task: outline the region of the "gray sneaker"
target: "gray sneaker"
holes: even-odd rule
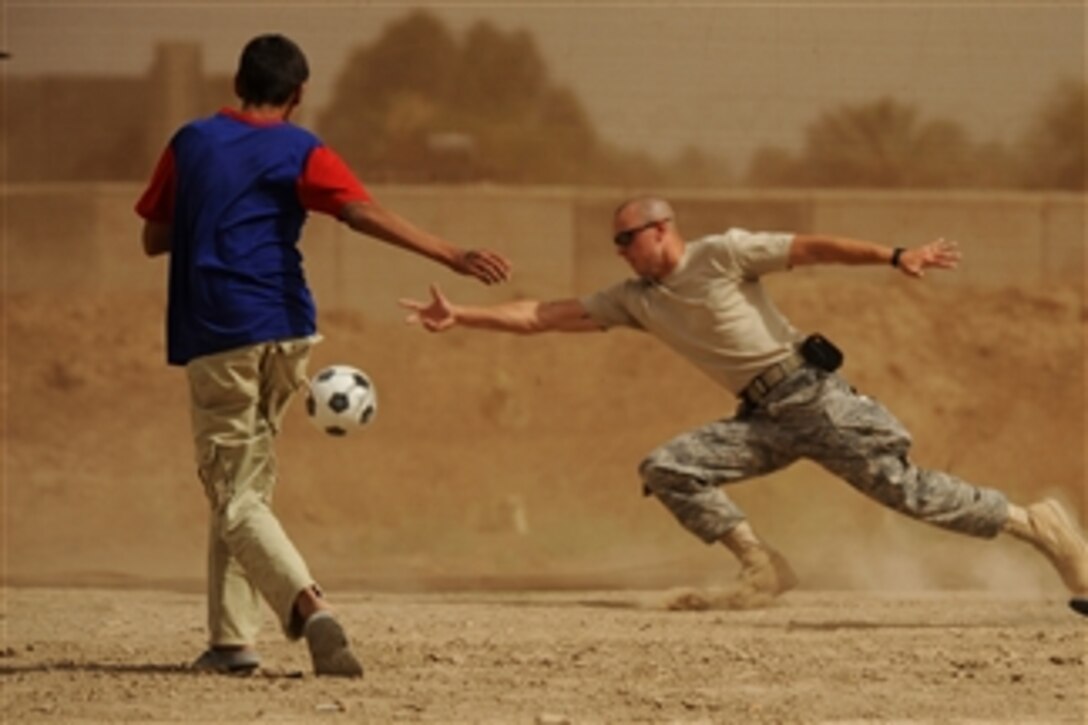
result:
[[[1052,564],[1073,596],[1072,607],[1083,614],[1088,602],[1088,545],[1076,524],[1057,501],[1049,499],[1027,507],[1029,524],[1032,536],[1029,540]]]
[[[363,667],[352,651],[348,638],[342,626],[331,612],[319,611],[310,616],[304,625],[303,632],[309,648],[315,674],[320,676],[363,677]]]
[[[209,648],[198,657],[190,666],[195,671],[225,674],[250,674],[259,667],[260,659],[257,653],[250,649],[223,649]]]

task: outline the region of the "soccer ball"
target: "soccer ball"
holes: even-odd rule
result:
[[[312,378],[306,402],[306,411],[312,423],[329,435],[344,436],[354,430],[367,425],[373,420],[377,410],[376,390],[369,377],[359,369],[346,365],[333,365],[323,369]]]

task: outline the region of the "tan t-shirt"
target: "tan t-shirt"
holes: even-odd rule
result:
[[[738,228],[689,242],[677,267],[660,282],[631,278],[581,299],[589,315],[602,328],[625,326],[649,332],[699,367],[721,385],[737,395],[756,374],[789,356],[800,336],[768,298],[760,282],[761,275],[788,269],[788,256],[794,235],[786,233],[753,233]]]

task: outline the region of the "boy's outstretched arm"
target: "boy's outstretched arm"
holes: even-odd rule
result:
[[[397,214],[372,201],[353,201],[346,204],[339,217],[353,230],[427,257],[444,265],[456,272],[473,277],[487,284],[503,282],[509,277],[511,264],[502,255],[486,250],[462,249],[437,236],[422,230]]]
[[[441,332],[457,326],[522,334],[532,334],[551,331],[572,332],[602,331],[601,327],[592,320],[580,300],[574,298],[550,301],[520,300],[488,306],[471,306],[457,305],[449,301],[436,285],[431,285],[431,302],[423,302],[411,299],[400,299],[400,304],[411,311],[408,322],[420,325],[430,332]]]

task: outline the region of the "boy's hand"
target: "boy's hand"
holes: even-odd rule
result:
[[[474,277],[485,284],[501,283],[509,278],[511,263],[504,257],[496,253],[486,250],[471,249],[460,252],[457,256],[452,266],[458,273]],[[436,288],[431,288],[433,294]]]

